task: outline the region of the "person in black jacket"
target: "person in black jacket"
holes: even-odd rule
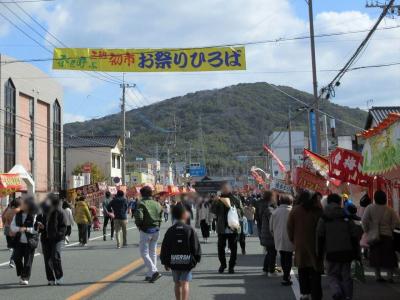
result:
[[[39,230],[45,266],[46,276],[48,281],[48,285],[61,285],[63,282],[63,271],[61,259],[61,249],[65,239],[65,235],[67,230],[66,217],[61,207],[61,202],[57,194],[51,193],[47,196],[47,200],[41,204],[41,212],[37,217],[36,223]]]
[[[22,200],[21,209],[14,217],[10,227],[11,232],[15,234],[14,260],[16,268],[17,274],[20,278],[20,285],[28,285],[31,274],[32,265],[34,257],[35,250],[38,244],[38,235],[35,227],[37,208],[33,197],[28,197]]]
[[[122,190],[118,190],[115,198],[108,204],[107,211],[113,213],[115,233],[117,244],[117,249],[121,248],[121,243],[120,232],[122,229],[122,237],[123,241],[122,246],[127,247],[127,222],[128,216],[128,200],[124,197],[124,193]]]
[[[175,283],[175,295],[177,300],[189,300],[189,283],[192,279],[192,275],[191,271],[201,259],[201,248],[199,240],[195,231],[191,226],[186,224],[187,220],[190,216],[184,205],[179,203],[173,207],[172,214],[174,219],[177,220],[175,224],[167,230],[162,243],[160,258],[162,263],[167,271],[172,270],[173,279]]]
[[[332,292],[334,300],[347,299],[353,299],[353,282],[351,274],[351,261],[356,260],[361,261],[359,242],[356,226],[353,220],[349,217],[341,206],[342,202],[341,197],[336,194],[330,194],[327,199],[328,203],[320,220],[317,227],[317,255],[322,258],[325,255],[328,279]]]

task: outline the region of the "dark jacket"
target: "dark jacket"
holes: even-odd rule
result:
[[[196,232],[191,226],[178,221],[168,229],[164,237],[161,248],[160,259],[162,264],[174,270],[181,270],[188,271],[194,268],[201,258],[201,247]]]
[[[316,228],[321,215],[322,215],[322,209],[316,207],[308,210],[301,205],[297,205],[292,210],[289,216],[287,227],[289,239],[294,244],[295,254],[295,266],[302,268],[311,267],[318,272],[323,272],[323,260],[316,256]]]
[[[107,208],[107,211],[110,212],[112,211],[114,213],[115,219],[122,220],[127,220],[128,202],[124,197],[115,197],[109,204]]]
[[[266,247],[270,247],[275,245],[274,241],[274,237],[272,233],[271,234],[270,221],[272,214],[273,210],[273,206],[267,206],[264,210],[261,222],[262,226],[261,227],[261,232],[259,236],[261,245]]]
[[[265,210],[270,207],[270,203],[263,199],[261,199],[256,202],[255,203],[255,219],[257,223],[258,228],[261,229],[262,227],[262,221],[264,213]]]
[[[36,222],[36,229],[39,222],[43,224],[44,228],[38,230],[41,235],[40,238],[43,243],[49,241],[57,243],[65,239],[65,235],[67,230],[66,219],[65,214],[61,208],[52,208],[44,203],[41,207],[41,213],[37,215]]]
[[[317,255],[322,258],[325,253],[327,261],[336,262],[349,262],[360,257],[360,251],[357,228],[353,220],[349,218],[344,210],[338,204],[332,203],[327,205],[322,216],[318,222],[317,231]]]
[[[24,221],[23,220],[23,212],[21,211],[15,215],[15,222],[16,226],[21,227],[31,228],[34,229],[35,225],[35,216],[31,214],[27,214],[27,215]],[[32,249],[36,249],[38,245],[38,234],[36,233],[32,233],[26,230],[25,234],[27,241],[28,246]],[[17,246],[20,242],[21,236],[21,232],[17,232],[14,238],[15,242],[15,246]]]
[[[216,226],[217,232],[218,234],[222,234],[226,233],[225,231],[228,227],[227,216],[229,211],[229,207],[226,206],[222,201],[218,200],[214,200],[211,206],[211,211],[216,217],[217,221]],[[232,194],[230,194],[229,196],[231,207],[233,204],[236,208],[239,215],[239,219],[243,214],[243,207],[241,201],[236,197]]]

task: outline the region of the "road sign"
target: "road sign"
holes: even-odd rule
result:
[[[189,173],[191,177],[201,177],[206,175],[206,168],[203,166],[190,166],[189,169]]]

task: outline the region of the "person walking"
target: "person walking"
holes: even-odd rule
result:
[[[75,221],[78,227],[78,234],[80,246],[86,246],[88,241],[88,226],[92,223],[91,216],[88,205],[85,200],[85,196],[81,196],[76,199],[75,210],[75,216],[74,214]]]
[[[111,230],[110,237],[112,241],[114,238],[114,221],[112,212],[108,210],[108,207],[112,199],[111,194],[108,190],[107,192],[106,190],[105,197],[102,204],[103,214],[103,240],[106,241],[107,239],[107,228],[109,221],[110,223]]]
[[[327,205],[324,210],[324,212],[318,223],[317,230],[317,256],[322,259],[325,256],[328,279],[329,285],[333,295],[333,300],[340,300],[344,299],[349,300],[353,299],[353,281],[351,273],[351,261],[356,260],[361,261],[361,255],[357,228],[354,222],[342,207],[342,198],[337,194],[330,194],[327,199]]]
[[[232,193],[231,188],[229,184],[225,184],[222,188],[222,192],[220,197],[213,201],[211,208],[211,212],[215,214],[217,221],[216,227],[218,235],[218,254],[220,265],[218,272],[222,274],[227,267],[226,258],[225,248],[228,241],[228,246],[231,252],[230,256],[229,265],[229,273],[234,275],[234,269],[236,264],[237,254],[237,250],[238,234],[240,229],[234,228],[230,228],[228,225],[227,215],[232,205],[235,207],[240,218],[242,214],[242,205],[240,200],[235,197]]]
[[[28,285],[31,276],[31,272],[35,251],[38,245],[38,234],[34,227],[35,227],[37,208],[33,197],[28,197],[23,199],[20,207],[20,211],[16,213],[11,223],[10,228],[11,231],[15,236],[14,260],[17,274],[20,278],[20,285]]]
[[[247,220],[248,235],[251,236],[252,236],[254,232],[253,228],[254,228],[255,209],[254,207],[248,199],[243,209],[243,213]]]
[[[262,227],[262,221],[265,209],[269,208],[273,195],[271,191],[265,191],[263,194],[262,198],[258,200],[257,201],[255,205],[255,220],[257,224],[257,231],[260,239]]]
[[[71,235],[72,231],[72,227],[74,224],[74,220],[70,204],[66,201],[63,201],[62,204],[62,208],[64,212],[66,219],[66,225],[67,227],[65,235],[65,244],[69,244],[69,239]]]
[[[316,203],[312,197],[311,193],[307,191],[302,191],[297,200],[298,205],[294,206],[289,215],[287,226],[288,234],[290,241],[294,244],[295,256],[295,265],[297,266],[298,270],[301,299],[322,300],[321,276],[323,269],[322,259],[318,258],[316,252],[316,228],[322,213],[319,203]]]
[[[175,291],[176,300],[189,300],[189,284],[192,279],[192,274],[191,270],[201,261],[201,247],[195,230],[190,226],[186,224],[187,220],[190,216],[184,206],[180,204],[173,207],[172,213],[176,223],[168,229],[164,237],[161,248],[160,258],[161,262],[165,267],[166,271],[172,270],[172,276],[175,283],[174,291]]]
[[[292,260],[294,247],[292,243],[289,238],[287,230],[287,224],[290,213],[292,209],[293,199],[291,195],[285,195],[280,198],[280,204],[276,210],[272,214],[270,221],[270,228],[274,238],[274,242],[276,251],[279,251],[281,263],[281,265],[283,272],[283,278],[282,285],[287,286],[293,285],[292,284],[290,273],[292,266]]]
[[[400,219],[396,212],[391,208],[387,206],[387,196],[385,192],[381,191],[375,191],[374,198],[375,203],[368,205],[365,209],[362,219],[362,225],[364,230],[367,235],[368,244],[370,245],[369,258],[370,266],[375,269],[375,273],[376,281],[393,283],[393,273],[396,268],[398,268],[398,262],[394,247],[393,236],[393,231],[396,227],[400,227]],[[381,275],[381,270],[383,269],[387,271],[387,281]]]
[[[127,234],[128,204],[128,200],[124,197],[124,193],[122,190],[118,190],[115,198],[111,201],[107,207],[107,211],[112,212],[114,217],[114,222],[115,232],[117,244],[117,248],[120,249],[121,247],[121,242],[120,231],[122,231],[122,246],[125,247],[127,246]]]
[[[203,239],[204,239],[204,243],[207,243],[207,241],[210,235],[210,214],[209,203],[204,199],[202,199],[197,208],[197,215]]]
[[[41,204],[41,211],[36,220],[36,225],[39,232],[44,260],[46,276],[48,281],[48,286],[57,285],[63,285],[63,271],[61,257],[61,251],[67,230],[67,218],[61,206],[61,202],[57,194],[50,193],[45,201]]]
[[[135,223],[140,233],[140,239],[139,246],[142,259],[143,258],[147,271],[145,280],[149,282],[154,282],[162,276],[158,271],[157,266],[157,255],[156,250],[163,213],[162,206],[156,201],[152,199],[152,189],[148,186],[143,186],[140,191],[142,199],[138,205],[138,207],[135,212]]]
[[[264,197],[265,205],[263,211],[263,215],[261,219],[261,224],[260,241],[261,245],[265,247],[266,253],[264,260],[263,269],[267,276],[272,277],[278,276],[276,269],[276,262],[277,252],[275,248],[274,237],[271,232],[270,223],[273,211],[274,211],[273,201],[272,197]]]
[[[164,219],[165,222],[168,222],[170,211],[170,205],[168,200],[165,200],[163,207],[163,211]]]
[[[11,268],[15,268],[14,257],[15,249],[14,251],[15,245],[15,238],[13,233],[11,230],[11,224],[14,217],[20,210],[20,207],[21,201],[18,197],[17,199],[10,201],[10,202],[7,207],[2,214],[2,221],[4,228],[4,234],[6,238],[7,246],[7,248],[11,250],[11,253],[9,263],[9,267]]]

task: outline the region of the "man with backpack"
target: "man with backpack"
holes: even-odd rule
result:
[[[189,300],[189,283],[192,279],[192,275],[191,271],[201,259],[201,247],[196,232],[191,226],[186,224],[187,220],[190,216],[189,212],[186,209],[180,202],[179,204],[175,205],[172,211],[173,217],[176,221],[174,225],[168,229],[164,237],[162,244],[160,256],[161,262],[167,271],[171,269],[175,286],[175,295],[177,300]]]
[[[344,210],[341,206],[342,202],[340,196],[336,194],[330,194],[327,199],[328,204],[325,209],[323,214],[318,223],[317,228],[317,256],[321,258],[325,255],[328,279],[333,295],[333,299],[353,299],[353,282],[351,274],[351,262],[354,260],[361,260],[360,250],[358,236],[356,226],[351,218],[347,216]]]
[[[238,220],[242,215],[242,205],[240,200],[232,194],[230,184],[225,184],[222,188],[222,192],[220,197],[213,201],[211,208],[211,212],[216,215],[217,222],[216,227],[218,235],[218,254],[220,265],[218,272],[223,273],[227,267],[225,249],[227,243],[230,250],[231,251],[229,263],[229,273],[234,275],[234,268],[236,264],[237,252],[238,233],[240,232],[240,228],[229,226],[228,221],[228,214],[232,209],[236,211]]]
[[[163,210],[161,205],[156,201],[152,199],[152,189],[148,186],[144,186],[140,191],[142,199],[138,205],[134,214],[135,218],[135,223],[140,232],[140,240],[139,245],[141,254],[148,271],[146,275],[145,280],[153,283],[162,276],[158,271],[157,266],[157,255],[156,250],[162,218]]]

